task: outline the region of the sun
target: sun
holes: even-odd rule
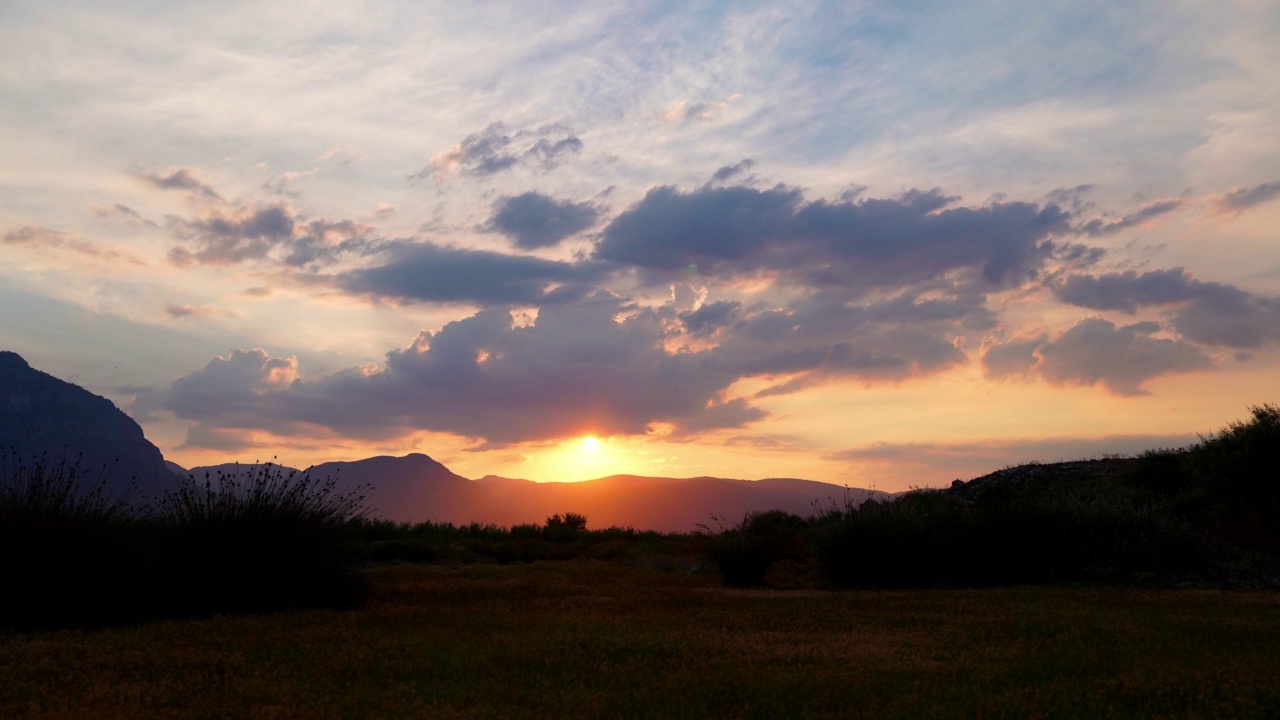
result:
[[[595,453],[599,451],[601,447],[600,440],[594,436],[589,435],[582,438],[580,442],[581,450],[588,453]]]

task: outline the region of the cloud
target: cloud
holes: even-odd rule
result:
[[[104,247],[84,239],[77,235],[39,227],[25,226],[8,231],[0,238],[0,244],[65,251],[89,257],[99,261],[128,263],[135,265],[146,265],[145,261],[133,254]]]
[[[742,306],[739,302],[722,300],[704,304],[694,310],[681,312],[677,315],[683,323],[686,331],[693,335],[709,335],[721,328],[729,325],[740,317],[742,312]]]
[[[666,107],[659,116],[663,122],[679,123],[706,122],[718,120],[732,104],[741,98],[741,94],[735,93],[722,100],[714,101],[690,102],[686,100],[677,101]]]
[[[1158,376],[1209,369],[1212,365],[1212,359],[1198,347],[1185,341],[1153,337],[1162,328],[1155,322],[1142,322],[1120,327],[1100,317],[1083,320],[1054,340],[1039,338],[1014,340],[1007,343],[990,345],[984,352],[983,363],[989,377],[995,378],[1034,374],[1055,385],[1102,385],[1113,394],[1127,396],[1148,394],[1141,386],[1147,381]]]
[[[157,227],[156,223],[142,216],[139,212],[128,206],[120,203],[116,203],[109,207],[104,207],[96,206],[91,208],[92,212],[98,216],[103,218],[120,217],[130,224],[142,226],[146,226]]]
[[[946,208],[955,201],[935,190],[909,192],[897,198],[805,202],[799,190],[782,186],[764,190],[742,187],[703,188],[686,194],[671,187],[657,187],[606,226],[594,255],[599,259],[649,270],[655,281],[667,281],[675,274],[695,270],[699,275],[724,278],[755,275],[761,272],[781,274],[805,286],[839,286],[852,289],[899,286],[961,269],[976,270],[989,285],[1017,284],[1031,276],[1053,255],[1054,246],[1049,238],[1069,231],[1068,215],[1057,207],[1014,202],[977,207]]]
[[[1132,314],[1142,307],[1175,303],[1191,299],[1196,293],[1196,286],[1201,284],[1188,276],[1182,268],[1145,272],[1140,275],[1134,271],[1107,274],[1098,276],[1076,275],[1068,277],[1053,286],[1053,292],[1058,299],[1072,305],[1100,310],[1120,310]]]
[[[818,294],[785,308],[757,308],[747,312],[735,304],[712,303],[680,317],[693,335],[716,333],[716,347],[708,353],[708,364],[738,376],[778,377],[781,382],[758,393],[757,397],[786,394],[830,380],[853,377],[868,381],[897,381],[932,374],[966,362],[966,356],[954,340],[968,329],[987,329],[994,325],[994,315],[984,306],[981,294],[926,299],[907,293],[892,298],[864,303]]]
[[[349,438],[374,439],[399,437],[425,429],[484,439],[491,446],[527,441],[549,440],[585,434],[610,435],[643,435],[654,422],[670,423],[681,433],[724,427],[740,427],[765,416],[742,399],[724,399],[721,394],[737,378],[709,367],[700,353],[670,353],[662,347],[663,317],[651,311],[639,311],[608,295],[597,295],[576,304],[544,307],[533,325],[516,326],[507,311],[485,310],[433,333],[423,332],[409,347],[388,353],[385,368],[351,368],[313,380],[300,377],[294,358],[275,358],[260,350],[237,351],[175,381],[160,399],[161,406],[205,429],[265,430],[278,435],[307,435],[322,427]]]
[[[467,136],[459,144],[435,154],[426,167],[409,177],[412,181],[431,177],[438,183],[442,183],[453,171],[472,176],[485,176],[497,174],[523,164],[533,165],[545,170],[553,168],[582,151],[584,144],[570,129],[557,125],[550,125],[535,129],[511,132],[504,123],[492,124],[480,131]]]
[[[216,312],[214,308],[203,306],[193,306],[185,305],[171,304],[166,306],[165,312],[170,318],[179,319],[196,316],[210,315]]]
[[[1247,187],[1236,188],[1215,200],[1211,205],[1211,210],[1218,214],[1235,214],[1254,206],[1268,202],[1280,197],[1280,180]]]
[[[863,465],[881,465],[901,471],[905,468],[934,474],[938,478],[972,478],[988,473],[997,468],[1034,462],[1050,462],[1100,458],[1111,455],[1134,456],[1148,450],[1185,447],[1198,441],[1196,435],[1110,435],[1112,436],[987,439],[938,443],[920,442],[877,442],[823,455],[825,460]]]
[[[747,158],[733,165],[725,166],[720,167],[715,171],[705,187],[724,182],[744,174],[757,164],[754,160]]]
[[[372,227],[351,220],[305,219],[287,205],[273,205],[262,208],[247,204],[230,212],[217,211],[193,218],[169,217],[169,226],[174,235],[195,248],[180,244],[170,250],[169,259],[180,267],[194,265],[231,265],[245,262],[269,260],[296,267],[328,263],[347,253],[366,253],[378,246],[371,238]]]
[[[1154,218],[1175,211],[1186,204],[1186,199],[1175,198],[1156,201],[1148,204],[1136,211],[1114,220],[1094,219],[1081,226],[1079,231],[1094,237],[1105,236],[1114,234],[1134,226],[1146,224]]]
[[[195,171],[185,168],[171,169],[167,174],[163,173],[137,171],[133,174],[148,185],[163,190],[175,190],[186,191],[196,196],[211,200],[222,201],[222,196],[198,177]]]
[[[389,259],[381,265],[342,273],[332,278],[333,283],[351,293],[418,302],[471,303],[482,305],[533,305],[562,301],[586,292],[586,285],[598,275],[593,266],[567,263],[520,255],[512,255],[487,251],[443,247],[428,243],[401,243],[388,246]]]
[[[291,185],[295,180],[319,173],[319,168],[314,168],[308,171],[287,171],[278,175],[273,175],[263,182],[261,189],[270,194],[297,198],[301,193],[292,189]]]
[[[533,191],[514,196],[501,197],[495,204],[493,215],[485,226],[486,230],[501,233],[511,238],[518,248],[528,250],[554,246],[566,238],[583,231],[594,225],[599,215],[599,209],[588,203],[577,203],[566,200],[559,200]]]
[[[1017,338],[1003,343],[992,344],[985,348],[981,359],[985,376],[995,379],[1014,377],[1025,377],[1031,375],[1038,361],[1036,351],[1048,341],[1048,336],[1043,334]]]
[[[1094,276],[1076,275],[1066,278],[1053,286],[1054,293],[1061,301],[1077,306],[1100,310],[1119,310],[1130,314],[1149,306],[1176,306],[1171,314],[1173,327],[1186,338],[1198,343],[1239,348],[1257,348],[1269,342],[1280,342],[1280,298],[1268,298],[1248,293],[1228,284],[1197,281],[1180,268],[1139,273],[1132,271]]]

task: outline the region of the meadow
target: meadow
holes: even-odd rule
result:
[[[75,718],[698,717],[1013,717],[1272,717],[1280,702],[1280,597],[1265,591],[1070,586],[969,589],[823,591],[724,588],[713,573],[691,573],[667,567],[580,559],[566,562],[384,565],[369,569],[370,593],[363,608],[212,617],[115,628],[0,635],[0,717]]]
[[[0,597],[0,717],[877,717],[1273,717],[1280,701],[1280,585],[1280,408],[1264,406],[1190,449],[1154,451],[1137,458],[1012,468],[947,489],[913,492],[888,502],[818,508],[808,518],[777,511],[711,521],[697,533],[666,534],[625,528],[590,529],[582,514],[555,514],[540,525],[397,524],[364,517],[359,494],[337,494],[331,481],[264,468],[247,477],[188,480],[180,491],[147,505],[108,492],[64,464],[5,464],[0,496],[0,576],[9,582]]]

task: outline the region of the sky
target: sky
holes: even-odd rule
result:
[[[423,451],[463,475],[575,481],[620,472],[662,476],[798,477],[891,491],[940,485],[1022,462],[1080,459],[1186,445],[1280,396],[1280,2],[1257,0],[1138,2],[803,2],[78,2],[7,0],[0,12],[0,344],[38,368],[109,398],[133,417],[168,458],[184,466],[274,458],[291,466]]]

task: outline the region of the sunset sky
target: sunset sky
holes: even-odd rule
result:
[[[400,2],[78,2],[6,0],[0,21],[0,348],[19,352],[32,366],[108,397],[138,421],[167,458],[186,466],[275,457],[289,466],[422,451],[459,473],[573,481],[619,472],[666,476],[799,477],[888,490],[943,484],[1028,460],[1054,461],[1186,444],[1280,395],[1280,3],[1263,0],[1132,2]]]

